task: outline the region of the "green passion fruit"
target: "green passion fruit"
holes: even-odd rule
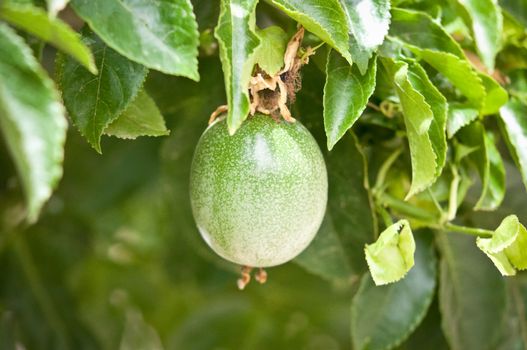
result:
[[[243,266],[258,267],[268,267],[282,264],[294,258],[308,246],[318,231],[326,209],[328,187],[326,166],[321,151],[309,131],[299,122],[277,121],[266,115],[257,114],[246,120],[234,135],[229,135],[225,119],[218,119],[207,128],[201,137],[196,148],[191,169],[190,186],[190,196],[193,214],[199,230],[206,243],[219,255],[225,259]]]

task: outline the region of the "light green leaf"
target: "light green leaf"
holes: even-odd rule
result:
[[[93,31],[101,37],[107,45],[129,59],[164,73],[184,76],[194,80],[199,80],[197,57],[198,53],[199,35],[190,0],[133,1],[127,0],[72,0],[71,4],[78,15],[89,24]]]
[[[497,0],[457,0],[457,2],[463,10],[464,18],[467,23],[471,28],[472,34],[476,44],[477,50],[485,66],[491,71],[494,69],[495,57],[501,48],[501,39],[503,27],[503,19],[500,8],[497,3]]]
[[[500,109],[501,124],[507,139],[510,152],[511,153],[516,164],[522,175],[524,184],[527,188],[527,111],[527,105],[522,104],[518,99],[511,99],[507,104]]]
[[[520,222],[518,236],[514,242],[510,246],[505,249],[505,253],[508,259],[514,267],[520,270],[524,270],[527,269],[527,229]]]
[[[375,89],[377,62],[376,58],[371,60],[367,71],[362,75],[356,65],[350,66],[347,61],[334,51],[330,50],[328,57],[326,71],[326,82],[324,88],[324,122],[327,139],[327,146],[330,151],[338,141],[355,122],[359,118],[366,107],[369,99]]]
[[[440,265],[439,301],[442,318],[442,327],[450,346],[454,350],[474,349],[489,350],[495,349],[495,345],[500,329],[500,325],[506,310],[506,291],[504,279],[497,273],[492,265],[477,248],[472,237],[461,235],[445,233],[438,233],[437,238],[441,254]]]
[[[230,134],[234,134],[241,124],[247,118],[249,111],[249,105],[248,86],[254,64],[254,54],[260,42],[255,32],[255,25],[254,12],[258,0],[241,1],[243,0],[222,0],[221,5],[221,12],[215,32],[220,48],[220,57],[224,73],[227,98],[229,108],[227,118],[227,123]]]
[[[445,30],[439,23],[433,20],[430,16],[423,12],[404,9],[394,8],[392,11],[392,18],[388,35],[406,44],[422,50],[429,50],[439,52],[444,52],[452,54],[460,59],[464,59],[464,53],[459,45]]]
[[[511,276],[516,274],[516,271],[514,267],[509,261],[505,251],[518,237],[520,226],[518,219],[515,215],[510,215],[504,219],[494,233],[491,238],[487,238],[477,237],[477,246],[489,257],[503,276]]]
[[[84,41],[92,49],[100,73],[95,77],[72,60],[64,57],[58,61],[57,69],[65,105],[73,122],[82,134],[97,152],[101,153],[100,139],[103,132],[122,112],[136,96],[140,89],[148,71],[144,66],[130,61],[105,45],[92,31],[84,30],[85,35]]]
[[[479,72],[479,77],[480,77],[485,88],[486,94],[481,111],[481,115],[487,115],[494,114],[498,113],[500,108],[507,103],[508,99],[508,94],[506,90],[502,87],[494,79],[487,75]]]
[[[95,65],[93,56],[89,49],[82,41],[80,36],[71,28],[59,19],[49,16],[46,12],[39,8],[28,5],[18,5],[10,2],[0,3],[0,18],[21,29],[51,44],[60,50],[72,56],[77,60],[91,72],[95,74],[97,70]]]
[[[289,38],[283,29],[277,26],[271,26],[264,29],[256,31],[261,43],[256,50],[254,55],[255,59],[254,63],[259,65],[266,73],[272,76],[278,73],[284,65],[284,56]]]
[[[502,158],[496,148],[492,134],[486,132],[482,124],[478,122],[474,122],[469,125],[461,129],[458,134],[460,139],[466,146],[478,148],[478,150],[470,154],[470,158],[475,165],[482,182],[482,192],[474,208],[477,210],[495,210],[501,203],[505,195],[505,170]]]
[[[350,49],[352,60],[358,67],[361,74],[366,74],[370,66],[368,62],[377,48],[382,44],[387,33],[390,23],[390,0],[340,0],[343,9],[347,16],[348,24],[350,31]]]
[[[336,50],[352,65],[352,59],[349,50],[349,29],[347,25],[347,18],[338,0],[270,0],[274,5],[305,27],[305,29],[311,32],[327,43]]]
[[[463,127],[469,124],[477,118],[479,114],[478,110],[473,108],[469,105],[454,102],[450,102],[448,107],[447,130],[448,137],[451,138]]]
[[[428,77],[425,71],[418,63],[410,61],[409,66],[408,77],[411,84],[415,89],[421,93],[432,110],[434,116],[429,128],[428,132],[433,149],[436,156],[436,177],[439,177],[445,164],[447,151],[446,134],[446,129],[447,111],[448,107],[446,99],[432,83]]]
[[[393,78],[394,86],[402,106],[408,139],[410,147],[410,152],[412,164],[412,183],[407,198],[427,188],[435,181],[438,167],[437,158],[429,133],[430,126],[434,118],[433,111],[423,95],[418,91],[412,85],[408,77],[408,64],[400,61],[396,62],[384,57],[381,61],[388,75]]]
[[[145,91],[141,89],[134,101],[132,101],[121,115],[104,130],[105,135],[114,136],[125,139],[134,139],[140,136],[160,136],[169,135],[169,130],[165,127],[165,122],[155,103]]]
[[[63,147],[66,136],[67,123],[59,96],[51,79],[49,79],[24,42],[16,33],[4,24],[0,23],[0,91],[0,128],[21,180],[27,203],[27,218],[29,222],[35,222],[43,205],[51,195],[53,189],[62,175]]]
[[[425,316],[431,304],[435,291],[437,274],[436,263],[437,263],[430,232],[424,232],[416,238],[417,248],[415,256],[416,264],[404,279],[397,283],[385,286],[376,286],[369,275],[364,275],[359,288],[352,301],[351,314],[351,330],[354,348],[358,350],[365,349],[373,350],[380,349],[391,349],[397,346],[409,336],[421,322]]]
[[[49,13],[53,16],[57,16],[55,15],[62,10],[66,7],[70,0],[46,0]]]
[[[392,283],[401,280],[413,266],[414,262],[415,242],[408,221],[404,220],[400,220],[382,232],[376,242],[365,246],[365,254],[372,278],[376,286]]]
[[[473,68],[469,62],[454,55],[449,53],[430,50],[421,50],[413,48],[413,51],[422,59],[442,74],[465,96],[474,108],[481,109],[486,97],[485,88],[481,79]]]

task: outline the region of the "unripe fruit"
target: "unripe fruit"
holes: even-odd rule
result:
[[[206,129],[197,145],[191,169],[190,194],[193,213],[199,230],[207,244],[220,256],[237,264],[255,267],[267,267],[282,264],[294,258],[305,249],[314,237],[323,219],[327,201],[327,173],[323,157],[317,143],[309,132],[300,122],[290,123],[283,121],[278,122],[267,116],[258,114],[247,119],[233,136],[229,136],[225,120],[217,120]]]

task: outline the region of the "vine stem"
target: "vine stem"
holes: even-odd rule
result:
[[[477,228],[463,226],[450,223],[447,223],[443,225],[443,229],[450,231],[476,236],[481,236],[488,237],[493,236],[494,232],[489,230]]]

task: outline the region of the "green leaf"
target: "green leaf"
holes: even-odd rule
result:
[[[120,343],[119,350],[135,350],[140,349],[147,350],[163,350],[164,348],[159,335],[154,327],[147,323],[146,323],[142,314],[139,310],[129,309],[126,314],[126,321],[122,338]]]
[[[352,65],[352,59],[349,50],[349,29],[347,25],[347,18],[338,0],[270,0],[274,5],[305,27],[305,29],[311,32],[327,43],[336,50]]]
[[[255,59],[255,64],[257,64],[268,74],[272,76],[278,73],[284,65],[284,56],[289,38],[283,29],[277,26],[272,26],[256,31],[261,43],[256,50],[254,55]]]
[[[381,60],[388,76],[392,77],[395,89],[402,106],[408,139],[410,147],[410,151],[412,166],[412,183],[407,198],[427,188],[435,181],[438,167],[437,156],[435,153],[429,133],[430,126],[434,118],[433,111],[423,95],[412,85],[408,77],[408,64],[401,61],[395,61],[385,58]]]
[[[0,4],[0,18],[21,29],[51,44],[57,48],[73,57],[91,72],[95,74],[98,71],[95,65],[93,56],[89,49],[82,41],[79,35],[67,25],[59,19],[49,16],[46,12],[39,8],[27,5],[19,5],[8,2]]]
[[[361,115],[367,105],[368,101],[375,89],[375,83],[377,64],[377,59],[372,59],[366,72],[363,76],[356,65],[350,66],[347,61],[334,51],[330,50],[328,57],[326,71],[326,82],[324,88],[324,122],[327,139],[327,146],[330,151],[338,141],[352,126]]]
[[[162,116],[155,103],[145,91],[141,89],[134,101],[132,101],[121,115],[104,130],[105,135],[114,136],[125,139],[134,139],[140,136],[163,136],[169,134]]]
[[[486,97],[485,88],[480,77],[468,61],[460,58],[449,53],[426,50],[421,51],[414,49],[417,55],[442,74],[466,97],[474,108],[481,109]]]
[[[392,18],[388,35],[410,46],[424,50],[429,50],[437,52],[444,52],[452,54],[464,60],[464,53],[459,45],[446,31],[439,23],[433,20],[430,16],[423,12],[394,8],[392,11]]]
[[[129,59],[164,73],[184,76],[197,81],[199,77],[197,66],[199,35],[190,0],[178,0],[150,2],[139,1],[103,0],[72,0],[71,4],[75,11],[108,46]]]
[[[499,4],[509,13],[515,18],[525,27],[527,27],[527,0],[499,0]]]
[[[342,243],[337,230],[328,211],[317,234],[311,244],[293,261],[308,271],[321,277],[330,280],[351,280],[353,277],[358,278],[359,274],[354,274],[349,261],[345,248]]]
[[[415,242],[408,221],[404,220],[400,221],[386,228],[380,235],[376,242],[365,246],[365,254],[369,269],[374,282],[378,286],[396,282],[403,278],[409,270],[413,267],[414,263]]]
[[[430,107],[434,116],[428,131],[431,143],[436,157],[436,177],[439,177],[445,164],[447,151],[446,134],[446,129],[447,111],[448,107],[446,99],[432,83],[428,77],[424,69],[416,62],[410,61],[409,66],[408,77],[411,84],[415,89],[421,93]]]
[[[59,12],[65,8],[68,4],[70,0],[46,0],[49,13],[53,16],[56,16],[58,12]]]
[[[255,32],[255,24],[254,13],[257,0],[244,1],[240,0],[222,0],[221,5],[221,12],[215,32],[220,48],[220,56],[224,73],[224,78],[228,104],[229,108],[227,118],[227,123],[230,134],[234,134],[241,124],[248,117],[250,100],[248,94],[248,86],[254,63],[254,54],[259,44],[259,39]]]
[[[448,137],[451,138],[463,127],[469,124],[477,118],[479,114],[478,110],[473,108],[469,105],[454,102],[450,102],[448,107],[447,130]]]
[[[84,42],[92,49],[100,73],[95,77],[85,70],[76,62],[67,58],[60,59],[57,66],[59,81],[63,94],[63,100],[73,122],[82,134],[97,152],[101,153],[100,139],[103,132],[122,112],[136,96],[142,85],[148,70],[143,66],[130,61],[105,45],[94,33],[85,30]]]
[[[4,78],[0,79],[0,128],[21,180],[27,203],[27,217],[29,222],[35,222],[43,205],[51,195],[53,189],[62,175],[63,147],[66,135],[67,123],[59,96],[52,82],[32,55],[31,50],[16,33],[4,24],[0,23],[0,76]]]
[[[352,60],[358,67],[361,74],[366,74],[369,66],[368,62],[372,55],[383,42],[388,30],[390,23],[390,0],[340,0],[343,9],[347,16],[348,26],[350,30],[350,49]]]
[[[508,94],[506,90],[497,83],[494,79],[487,75],[479,72],[479,77],[480,77],[485,88],[486,94],[481,111],[481,115],[488,115],[495,114],[499,112],[500,108],[508,102]]]
[[[474,208],[477,210],[495,210],[501,203],[505,195],[505,170],[502,158],[496,148],[492,134],[486,132],[482,124],[478,122],[473,123],[461,129],[458,134],[460,139],[466,146],[478,148],[478,150],[470,154],[470,158],[475,165],[482,182],[482,192]]]
[[[500,109],[501,125],[508,142],[509,149],[517,166],[521,173],[525,187],[527,188],[527,117],[527,105],[522,104],[518,99],[511,99],[507,104]]]
[[[503,27],[503,19],[500,8],[497,3],[497,0],[457,0],[457,2],[463,10],[464,18],[467,23],[471,28],[472,34],[476,44],[477,50],[485,66],[491,71],[493,71],[495,58],[501,47],[501,39]]]
[[[494,346],[506,308],[506,292],[504,280],[496,273],[492,265],[476,247],[473,238],[463,235],[444,233],[438,233],[437,240],[441,251],[439,294],[440,308],[442,316],[442,327],[452,350],[471,349],[492,350]]]
[[[422,232],[416,239],[417,247],[415,259],[416,265],[401,282],[377,288],[369,275],[364,275],[359,288],[352,301],[351,316],[351,330],[354,348],[358,350],[363,349],[373,350],[378,349],[391,349],[397,346],[409,336],[421,322],[425,316],[431,304],[435,291],[437,274],[436,263],[437,263],[430,232]]]

